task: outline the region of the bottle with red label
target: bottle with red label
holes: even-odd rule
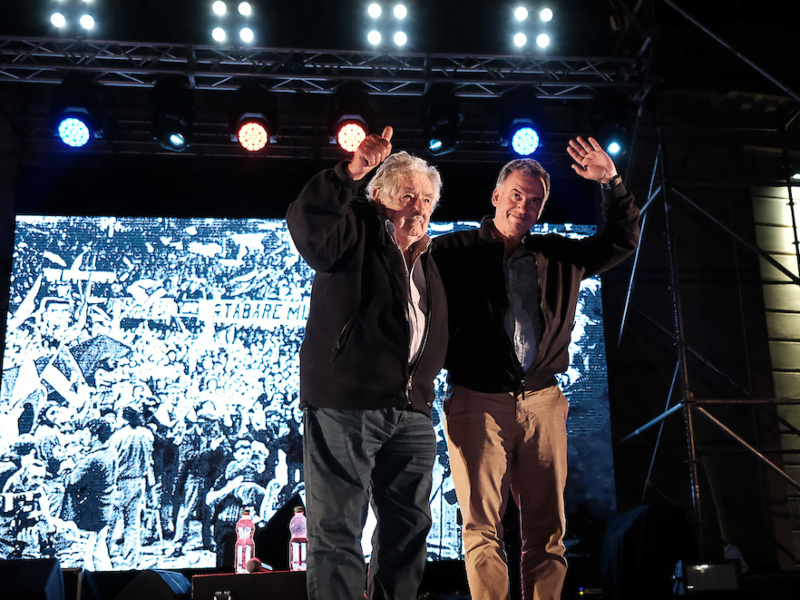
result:
[[[244,509],[241,516],[236,526],[237,541],[235,545],[235,557],[234,564],[236,573],[248,573],[247,566],[248,562],[255,557],[254,528],[254,523],[250,515],[250,509]]]

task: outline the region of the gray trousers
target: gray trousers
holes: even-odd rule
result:
[[[430,501],[433,465],[436,453],[435,436],[430,419],[422,414],[399,409],[349,410],[310,408],[304,414],[304,461],[309,544],[307,581],[309,600],[355,600],[364,598],[365,586],[369,599],[415,600],[427,556],[427,535],[431,526]],[[372,542],[373,548],[367,577],[361,539],[370,502],[378,519]]]

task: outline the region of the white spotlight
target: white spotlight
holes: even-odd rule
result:
[[[545,8],[540,11],[540,19],[545,22],[550,22],[553,18],[554,15],[552,10],[549,8]]]
[[[215,41],[220,42],[225,41],[226,37],[226,33],[223,28],[217,27],[212,30],[212,37]]]
[[[407,10],[406,6],[402,4],[399,4],[394,7],[393,12],[395,17],[399,19],[404,19],[407,15]]]
[[[394,41],[396,45],[400,46],[404,46],[407,42],[407,36],[404,32],[400,31],[394,34]]]
[[[95,25],[95,20],[91,15],[85,14],[80,17],[79,21],[81,26],[85,29],[92,29]]]
[[[517,33],[514,37],[513,39],[514,43],[517,47],[521,47],[525,46],[527,42],[527,38],[525,34],[521,33]]]
[[[540,48],[544,48],[548,46],[550,43],[550,39],[548,35],[546,34],[539,34],[536,39],[536,43]]]
[[[515,17],[518,21],[523,21],[527,19],[528,15],[528,10],[524,7],[521,6],[516,9],[514,13]]]
[[[221,0],[218,0],[212,4],[212,9],[214,13],[220,16],[225,14],[227,11],[227,7],[226,3]]]
[[[375,45],[380,44],[381,40],[381,34],[377,30],[373,30],[368,33],[367,38],[370,44]]]
[[[248,2],[241,2],[238,7],[238,12],[243,16],[250,16],[252,13],[252,5]]]
[[[369,16],[373,18],[377,18],[381,15],[382,11],[381,6],[376,3],[371,3],[368,8],[368,12]]]
[[[50,20],[53,26],[60,28],[64,27],[66,24],[66,20],[63,14],[59,13],[55,13],[51,15]]]
[[[253,41],[254,37],[254,33],[252,29],[248,27],[240,29],[240,37],[245,43],[249,43]]]

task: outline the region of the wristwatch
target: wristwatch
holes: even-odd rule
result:
[[[611,179],[607,182],[600,185],[603,190],[611,190],[613,189],[622,183],[621,175],[617,174]]]

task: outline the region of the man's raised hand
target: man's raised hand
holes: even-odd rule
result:
[[[569,142],[568,152],[575,162],[572,166],[573,170],[585,179],[606,183],[617,175],[617,171],[613,161],[594,138],[590,137],[585,141],[581,136]]]
[[[390,126],[386,126],[380,136],[373,134],[365,138],[356,150],[352,159],[347,168],[353,180],[360,180],[389,156],[392,150],[391,141],[394,129]]]

